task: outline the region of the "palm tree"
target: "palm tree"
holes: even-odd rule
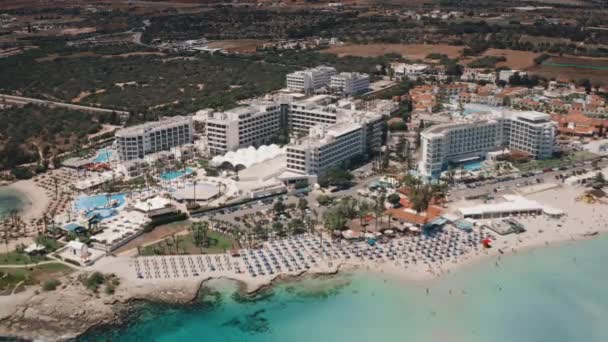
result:
[[[52,177],[53,183],[54,183],[55,193],[55,198],[57,198],[58,194],[58,178],[56,177]]]
[[[367,234],[367,225],[364,225],[364,221],[365,217],[369,214],[370,210],[372,209],[368,202],[363,200],[358,203],[358,210],[357,214],[359,218],[359,224],[364,227],[365,234],[366,232]]]
[[[9,225],[6,224],[6,220],[2,226],[3,232],[3,236],[2,236],[6,249],[7,256],[9,252],[9,246],[8,248],[9,242]]]
[[[385,191],[381,191],[380,195],[378,196],[376,200],[376,204],[374,208],[375,216],[375,223],[376,231],[378,228],[378,220],[380,217],[380,223],[382,223],[382,214],[384,213],[385,209],[386,196]]]
[[[198,181],[199,180],[195,179],[193,181],[193,198],[194,204],[196,207],[196,188]]]

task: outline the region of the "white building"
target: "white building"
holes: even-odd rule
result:
[[[487,72],[483,69],[465,68],[461,76],[461,80],[465,81],[476,82],[482,81],[492,83],[496,81],[496,73],[492,71]]]
[[[426,74],[429,70],[429,66],[425,64],[417,64],[395,63],[391,63],[391,68],[393,69],[395,78],[399,80],[405,79],[416,80]]]
[[[192,143],[193,139],[193,125],[191,117],[176,116],[159,121],[146,123],[122,129],[115,133],[118,154],[121,161],[126,161],[136,159],[141,159],[148,154],[164,151],[186,144]]]
[[[362,93],[368,90],[370,82],[370,78],[368,74],[360,73],[351,73],[343,72],[339,74],[332,76],[330,82],[330,87],[333,91],[338,92],[345,95],[353,95]]]
[[[207,140],[207,144],[209,151],[212,155],[217,155],[236,150],[241,147],[253,146],[258,146],[270,142],[277,134],[281,126],[281,107],[279,103],[270,102],[266,103],[259,103],[233,109],[223,112],[209,113],[205,127]]]
[[[484,159],[489,152],[504,149],[526,153],[537,159],[546,159],[552,155],[556,129],[548,114],[536,112],[498,111],[482,116],[475,115],[460,122],[450,123],[433,126],[421,132],[422,159],[420,163],[420,172],[427,176],[437,176],[451,163],[458,163],[473,159]]]
[[[528,73],[524,72],[517,70],[500,70],[498,74],[498,79],[501,81],[507,82],[508,83],[511,76],[513,76],[517,73],[518,73],[520,77],[526,76],[527,74]]]
[[[292,91],[307,93],[311,93],[320,88],[329,86],[332,76],[336,75],[336,69],[332,67],[322,66],[317,66],[319,67],[294,72],[286,75],[286,79],[287,87]]]
[[[287,171],[291,173],[306,176],[323,174],[329,169],[346,163],[356,156],[363,156],[381,149],[382,129],[383,123],[381,115],[365,112],[358,112],[352,111],[348,113],[341,113],[338,123],[330,125],[319,124],[309,129],[309,136],[299,139],[294,139],[287,147]]]
[[[347,139],[344,132],[351,128],[356,131],[356,142],[345,147],[349,152],[341,151],[335,162],[321,165],[311,165],[302,171],[294,162],[290,171],[296,171],[300,174],[314,174],[349,158],[355,154],[367,154],[371,150],[376,151],[381,147],[382,127],[382,116],[391,113],[383,101],[360,109],[355,103],[343,102],[331,104],[331,96],[319,95],[300,101],[294,101],[285,97],[273,103],[269,101],[235,109],[222,113],[211,113],[206,121],[206,127],[209,152],[216,157],[245,147],[266,144],[275,138],[282,129],[289,133],[298,141],[288,145],[301,150],[310,145],[314,149],[307,141],[319,140],[321,145],[332,145],[333,141]],[[307,137],[299,140],[297,137]],[[327,154],[323,153],[323,159]]]

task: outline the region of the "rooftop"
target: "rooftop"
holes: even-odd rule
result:
[[[144,134],[147,130],[158,129],[174,127],[174,126],[179,125],[187,124],[191,122],[191,117],[179,116],[174,116],[157,121],[147,122],[142,124],[121,129],[116,132],[116,136],[120,137],[121,136],[139,134]]]

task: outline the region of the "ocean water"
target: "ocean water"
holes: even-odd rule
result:
[[[7,215],[13,210],[17,210],[19,211],[27,204],[27,199],[20,193],[8,187],[0,187],[0,217]]]
[[[184,306],[145,304],[138,308],[126,325],[119,327],[105,327],[81,337],[80,341],[215,341],[287,341],[291,342],[310,341],[411,341],[488,342],[567,341],[608,342],[608,274],[606,266],[608,259],[608,236],[597,239],[534,250],[473,265],[440,279],[427,282],[404,282],[364,273],[356,273],[283,283],[253,299],[244,300],[235,294],[236,285],[228,281],[214,281],[195,304]]]

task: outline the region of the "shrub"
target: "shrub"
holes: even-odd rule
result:
[[[55,279],[51,279],[44,282],[42,287],[44,291],[54,291],[61,283],[60,281]]]
[[[108,295],[111,295],[115,293],[115,286],[111,283],[107,283],[109,284],[106,284],[104,292]]]
[[[87,288],[96,292],[100,285],[101,285],[105,282],[105,278],[103,274],[99,272],[95,272],[93,273],[87,277],[84,283]]]

